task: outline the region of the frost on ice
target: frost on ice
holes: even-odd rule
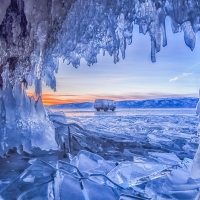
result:
[[[119,61],[120,53],[123,60],[125,56],[126,45],[130,45],[132,41],[132,32],[134,24],[139,25],[139,32],[145,34],[149,34],[151,49],[151,58],[152,62],[156,62],[156,54],[161,50],[161,46],[167,46],[167,37],[165,27],[165,19],[168,15],[171,20],[172,33],[183,31],[185,44],[192,50],[195,48],[196,34],[200,28],[200,2],[197,0],[130,0],[64,0],[1,0],[0,5],[0,117],[0,156],[4,156],[10,148],[17,147],[18,152],[25,151],[30,153],[33,147],[38,147],[44,150],[55,149],[63,142],[67,142],[71,144],[71,139],[65,135],[66,131],[61,125],[66,123],[62,115],[49,113],[44,109],[41,97],[42,91],[42,81],[54,90],[56,89],[56,84],[55,75],[58,71],[58,58],[61,58],[76,67],[80,65],[81,58],[85,59],[89,66],[97,62],[97,55],[102,51],[103,53],[107,52],[113,57],[114,63]],[[85,179],[79,181],[73,177],[70,177],[71,181],[81,183],[80,198],[90,199],[90,195],[95,195],[86,192],[87,187],[91,187],[90,179]],[[200,178],[199,168],[200,150],[198,150],[192,168],[191,177],[195,179]],[[85,148],[89,146],[92,152],[96,152],[101,151],[101,146],[97,147],[90,140],[86,140],[84,134],[80,134],[81,141],[80,142]],[[35,98],[26,96],[26,88],[31,85],[35,85]],[[44,183],[40,192],[51,191],[51,184]],[[36,179],[31,173],[24,180],[32,184]],[[153,192],[154,182],[150,182],[145,189]],[[120,147],[121,143],[118,141],[127,141],[127,137],[123,138],[118,137],[115,142]],[[120,199],[127,199],[130,197],[115,191]],[[193,192],[194,196],[198,191],[194,182],[194,186],[192,191],[188,191],[188,195]],[[155,135],[148,134],[149,140],[155,142]],[[89,135],[93,133],[88,130],[87,137],[91,136],[93,140],[97,142],[97,138]],[[69,184],[68,179],[63,178],[60,184]],[[166,187],[175,195],[174,188],[169,188],[166,182]],[[111,184],[115,184],[108,177],[104,178]],[[62,134],[55,135],[55,128]],[[82,152],[79,157],[89,155]],[[74,126],[72,131],[77,131],[77,126]],[[112,200],[113,190],[109,193]],[[25,194],[24,198],[28,198],[30,194]],[[182,173],[180,169],[177,169],[177,173]],[[103,191],[111,191],[109,187]],[[157,137],[157,140],[161,140],[166,139]],[[68,149],[70,154],[71,146],[69,145]],[[75,150],[76,154],[80,149],[76,148]],[[51,170],[56,174],[55,170],[50,167]],[[80,132],[83,133],[83,129],[79,128]],[[115,152],[111,148],[109,152]],[[60,191],[61,195],[66,191]],[[187,167],[183,169],[188,172]],[[78,165],[73,159],[72,162]],[[47,192],[46,195],[53,195]],[[57,120],[57,125],[53,124]],[[147,174],[148,178],[152,174]],[[101,141],[103,146],[103,138]],[[162,160],[162,156],[158,157]],[[158,184],[155,179],[156,186]]]

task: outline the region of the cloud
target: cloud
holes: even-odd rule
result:
[[[194,73],[184,73],[183,72],[182,77],[186,77],[193,74]]]
[[[186,77],[192,75],[194,73],[182,73],[182,74],[175,77],[169,80],[169,82],[176,81],[184,77]]]
[[[169,80],[169,82],[175,81],[179,79],[179,77],[177,76]]]

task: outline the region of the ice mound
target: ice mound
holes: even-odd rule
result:
[[[25,151],[31,153],[33,147],[38,147],[44,150],[56,149],[58,148],[54,138],[55,136],[55,131],[53,123],[49,119],[47,114],[44,108],[41,97],[36,100],[32,97],[28,97],[23,90],[18,88],[18,90],[15,88],[16,91],[12,93],[10,97],[7,99],[8,96],[2,94],[2,97],[5,97],[6,102],[3,103],[4,107],[2,113],[7,111],[0,126],[0,139],[1,143],[0,148],[0,156],[3,157],[7,153],[10,148],[17,147],[19,153]],[[16,108],[12,107],[17,103]],[[21,103],[21,98],[23,100]]]
[[[48,114],[50,115],[48,115],[50,120],[53,121],[59,122],[65,124],[67,123],[67,118],[65,114],[63,113],[65,112],[60,111],[62,112],[52,112]]]

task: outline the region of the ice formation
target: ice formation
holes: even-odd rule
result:
[[[15,179],[6,184],[3,188],[0,188],[0,199],[4,200],[11,199],[58,199],[62,200],[69,199],[80,199],[87,200],[92,199],[102,200],[106,199],[121,200],[156,200],[158,199],[167,200],[171,199],[176,200],[188,199],[186,200],[199,200],[199,191],[200,181],[190,179],[190,172],[192,164],[192,160],[187,158],[183,159],[178,165],[174,166],[170,164],[165,165],[158,162],[147,157],[136,161],[122,162],[118,165],[105,160],[100,156],[84,150],[79,152],[70,163],[65,161],[59,160],[50,164],[47,162],[35,159],[30,160],[32,165],[29,167]],[[163,157],[162,153],[156,157]],[[171,160],[171,156],[169,153],[169,157]]]
[[[200,142],[199,140],[199,145],[195,156],[194,159],[194,163],[192,167],[191,173],[191,177],[195,179],[200,179]],[[199,92],[199,100],[196,107],[196,113],[198,116],[199,120],[199,124],[197,130],[198,137],[200,137],[200,89]],[[200,138],[199,139],[200,141]]]
[[[23,150],[30,152],[32,147],[39,147],[46,150],[51,149],[56,149],[58,144],[63,141],[67,140],[70,145],[70,137],[54,138],[54,125],[49,119],[47,114],[43,106],[41,97],[42,91],[41,85],[43,81],[54,90],[56,89],[56,82],[54,74],[58,72],[58,58],[61,58],[76,67],[80,65],[81,58],[85,59],[89,66],[97,62],[97,55],[102,51],[103,53],[108,52],[113,58],[115,63],[119,61],[119,53],[125,59],[126,46],[132,43],[132,32],[134,24],[139,25],[139,32],[144,34],[148,33],[150,37],[151,47],[151,58],[152,62],[156,62],[156,53],[160,51],[162,46],[167,46],[167,38],[165,28],[165,19],[168,15],[171,20],[171,25],[173,33],[183,31],[185,43],[192,51],[195,47],[196,35],[200,27],[200,0],[106,0],[27,0],[1,0],[0,5],[0,53],[1,51],[0,63],[0,156],[3,156],[9,149],[16,146],[19,152]],[[200,148],[194,160],[195,162],[191,175],[194,178],[200,178],[198,173],[193,172],[199,169]],[[25,90],[28,86],[33,84],[35,85],[35,90],[36,100],[32,97],[28,97]],[[28,176],[23,181],[34,182],[33,176]],[[91,143],[91,147],[94,152],[101,151],[96,146]],[[87,147],[87,141],[82,137],[81,145]],[[149,133],[149,140],[154,140],[153,136]],[[91,136],[94,141],[99,141],[96,137]],[[64,122],[61,116],[59,124]],[[87,185],[91,185],[87,181],[83,181]],[[118,141],[124,140],[119,136]],[[43,185],[44,189],[48,186]],[[121,145],[120,142],[115,145]],[[51,116],[55,118],[58,116]]]
[[[84,176],[80,170],[76,167],[67,163],[62,161],[58,161],[56,167],[49,164],[43,161],[37,160],[27,169],[20,176],[1,191],[0,192],[0,199],[24,199],[48,199],[55,200],[75,199],[86,200],[93,199],[100,200],[105,199],[114,200],[121,199],[126,199],[126,196],[132,199],[144,200],[147,198],[140,198],[135,195],[133,189],[126,190],[108,178],[104,175],[99,174],[95,174]],[[92,162],[92,158],[88,158],[91,162]],[[28,185],[25,188],[24,185]],[[90,168],[90,165],[87,167]]]
[[[42,92],[41,83],[43,81],[54,90],[56,89],[56,81],[54,75],[58,70],[58,58],[62,58],[75,67],[79,67],[81,58],[85,59],[89,65],[93,64],[97,62],[97,55],[100,51],[107,52],[113,57],[115,63],[119,61],[119,52],[125,58],[126,45],[132,43],[132,32],[134,24],[139,24],[139,32],[145,34],[148,32],[151,42],[151,58],[152,62],[156,62],[156,53],[160,51],[161,46],[167,46],[167,39],[165,29],[165,19],[168,15],[171,19],[172,31],[175,33],[183,30],[185,43],[192,51],[195,46],[195,34],[199,29],[200,25],[199,18],[199,1],[195,0],[185,1],[174,0],[176,1],[167,0],[163,1],[157,0],[146,0],[142,1],[136,0],[116,0],[111,1],[106,0],[102,1],[96,0],[91,1],[79,0],[76,1],[72,0],[65,1],[61,0],[45,0],[41,1],[35,0],[2,0],[0,11],[0,50],[1,54],[0,63],[0,84],[1,88],[0,95],[0,105],[1,113],[0,117],[1,129],[1,140],[0,155],[4,154],[10,146],[12,147],[12,140],[9,132],[17,131],[13,126],[24,126],[22,128],[33,135],[29,121],[33,121],[45,116],[40,98]],[[35,94],[39,99],[36,101],[32,98],[27,97],[25,90],[28,86],[34,84],[35,86]],[[30,138],[19,131],[14,137],[17,138],[24,137],[26,141]],[[17,142],[16,146],[20,146],[23,143],[23,147],[30,150],[30,145],[21,142]],[[52,137],[52,133],[48,133],[48,137]],[[46,127],[41,124],[39,127]]]

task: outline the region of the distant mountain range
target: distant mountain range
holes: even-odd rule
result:
[[[139,100],[132,100],[120,101],[116,101],[116,107],[119,108],[195,108],[197,104],[198,100],[198,98],[186,97],[184,98],[167,98],[159,99]],[[47,106],[48,108],[57,109],[73,109],[88,108],[92,108],[94,107],[94,103],[92,102],[82,102],[84,103],[79,103],[61,104],[57,105]]]

